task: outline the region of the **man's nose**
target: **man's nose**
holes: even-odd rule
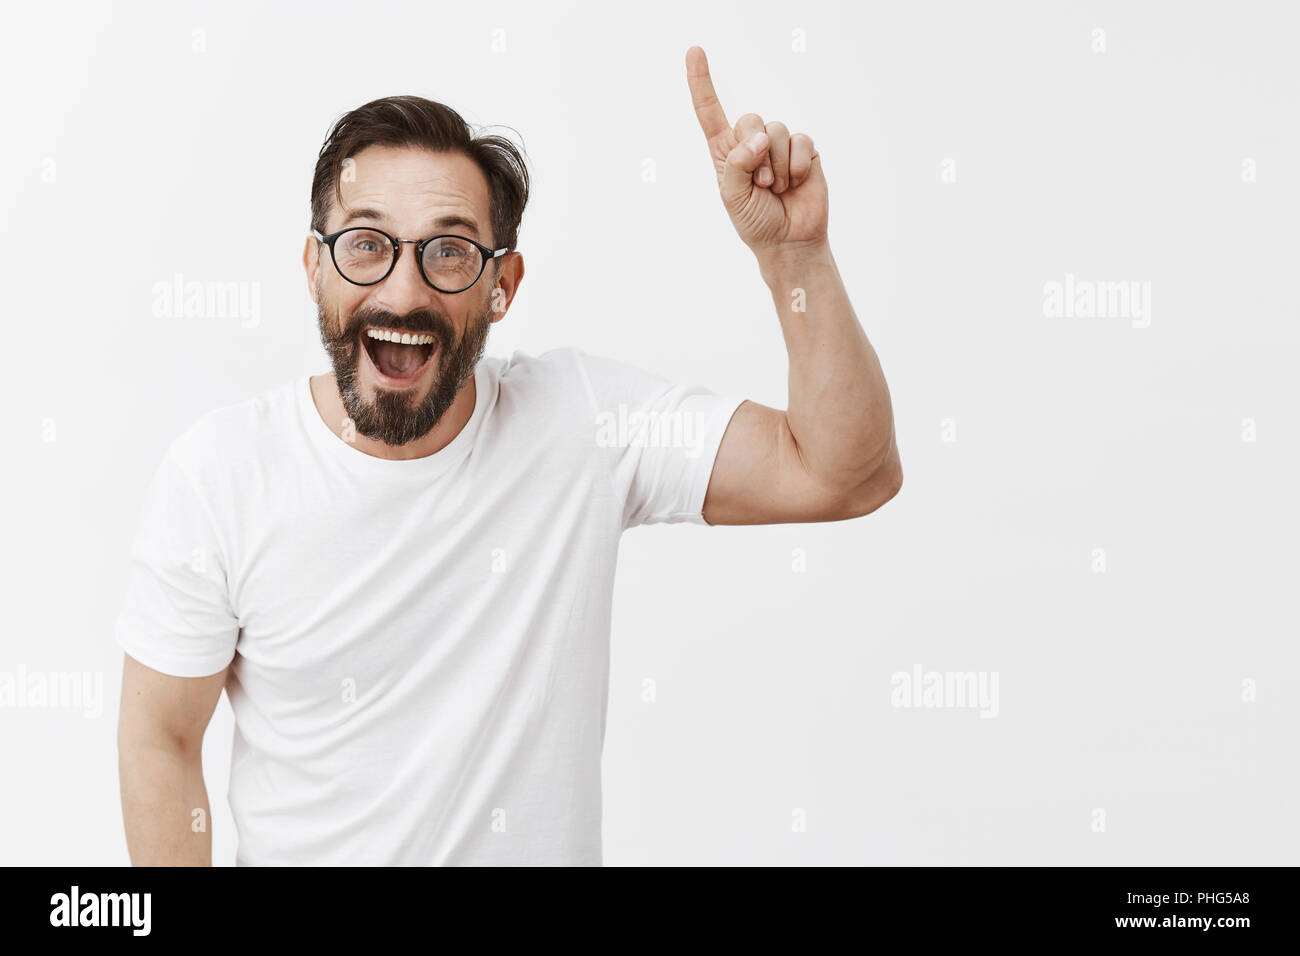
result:
[[[392,271],[376,288],[375,304],[397,315],[404,315],[410,312],[429,307],[430,298],[438,294],[425,281],[419,269],[414,244],[402,243],[401,251]]]

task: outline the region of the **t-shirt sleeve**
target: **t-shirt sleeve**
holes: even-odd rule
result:
[[[172,446],[155,472],[146,495],[131,551],[127,592],[115,625],[115,640],[131,656],[152,669],[175,676],[198,677],[218,673],[233,659],[239,627],[229,596],[226,556],[211,513]]]
[[[593,411],[596,446],[606,460],[616,492],[623,500],[623,528],[645,524],[686,522],[705,525],[702,511],[714,462],[730,419],[744,398],[720,394],[700,386],[676,382],[621,361],[575,350]]]

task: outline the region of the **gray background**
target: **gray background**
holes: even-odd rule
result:
[[[418,92],[521,135],[537,178],[519,241],[528,270],[515,305],[488,342],[494,355],[569,345],[784,408],[787,360],[767,289],[725,215],[685,85],[684,50],[702,44],[729,119],[751,110],[813,136],[830,185],[832,250],[891,385],[906,481],[901,494],[873,516],[839,524],[746,528],[646,527],[625,535],[618,569],[605,769],[606,863],[1296,864],[1296,449],[1298,89],[1295,7],[1284,3],[714,4],[315,3],[282,10],[255,3],[26,6],[11,12],[0,40],[0,88],[7,130],[0,158],[0,239],[7,317],[3,671],[100,673],[101,709],[0,707],[0,863],[125,864],[114,735],[121,654],[111,639],[143,488],[168,441],[200,413],[327,366],[300,263],[314,155],[335,116],[375,96]],[[914,669],[998,674],[998,712],[893,706],[891,675]],[[1151,320],[1045,316],[1044,285],[1066,278],[1150,283]],[[188,280],[257,284],[259,319],[155,317],[153,286],[180,273]],[[223,697],[204,746],[217,864],[233,862],[234,836],[225,797],[232,717]]]

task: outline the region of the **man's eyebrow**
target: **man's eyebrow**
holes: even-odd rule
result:
[[[476,222],[468,217],[456,214],[450,214],[435,218],[432,223],[433,234],[448,229],[460,229],[468,231],[472,237],[477,238],[479,234],[479,228]],[[351,211],[344,219],[341,228],[357,220],[372,220],[378,223],[385,223],[387,218],[382,212],[366,208],[360,208]]]

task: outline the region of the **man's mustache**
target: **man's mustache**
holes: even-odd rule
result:
[[[416,334],[434,334],[444,346],[450,346],[453,341],[453,330],[449,321],[444,317],[425,310],[419,310],[400,316],[389,311],[370,309],[353,314],[345,327],[336,338],[336,341],[352,341],[357,337],[362,329],[367,326],[376,326]]]

